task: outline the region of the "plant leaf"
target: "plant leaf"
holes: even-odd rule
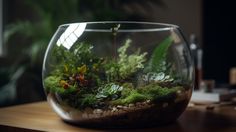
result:
[[[158,47],[156,47],[149,61],[147,68],[146,67],[145,71],[151,72],[149,71],[154,72],[160,73],[158,72],[163,72],[163,69],[165,69],[165,64],[167,53],[168,48],[169,48],[173,41],[173,38],[170,36],[168,37],[160,43]]]

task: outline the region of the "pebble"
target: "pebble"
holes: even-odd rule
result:
[[[178,89],[177,94],[181,94],[181,90],[179,90]]]
[[[118,109],[122,109],[124,107],[120,105],[117,106]]]
[[[162,107],[163,105],[163,109],[164,108],[168,106],[168,103],[163,103]]]
[[[82,118],[88,118],[88,114],[87,113],[83,113],[82,116]]]
[[[136,106],[140,107],[138,106],[142,106],[142,103],[138,102],[137,101]]]
[[[110,115],[110,111],[105,111],[104,110],[103,115],[106,116]]]
[[[141,109],[148,108],[152,106],[154,106],[152,105],[150,100],[147,100],[143,102],[136,102],[134,105],[133,103],[125,105],[109,106],[108,110],[98,109],[94,109],[94,110],[90,108],[86,108],[86,113],[85,111],[82,115],[81,114],[82,118],[90,119],[103,117],[108,116],[124,114],[128,111],[132,111]],[[168,106],[169,104],[166,102],[162,104],[163,109],[164,108]],[[235,108],[236,110],[236,107]]]
[[[93,111],[93,109],[89,108],[85,108],[85,110],[83,110],[87,112],[85,113],[92,113]]]
[[[128,109],[128,107],[127,106],[123,106],[123,109]]]
[[[134,107],[134,104],[130,103],[132,104],[127,105],[130,107]]]
[[[101,109],[96,109],[92,112],[95,114],[99,114],[103,113],[103,110]]]
[[[94,114],[88,114],[88,118],[94,118]]]
[[[115,107],[113,107],[111,112],[115,112],[119,110]]]

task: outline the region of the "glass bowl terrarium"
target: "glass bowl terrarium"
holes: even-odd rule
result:
[[[56,112],[64,121],[80,125],[100,127],[124,127],[143,126],[168,123],[176,120],[180,114],[184,111],[190,99],[193,87],[194,77],[194,69],[189,51],[186,42],[181,33],[178,26],[167,24],[140,22],[122,22],[91,22],[67,24],[60,26],[52,38],[47,49],[44,60],[43,69],[43,82],[48,101],[52,107]]]

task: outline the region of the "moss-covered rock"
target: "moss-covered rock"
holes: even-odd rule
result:
[[[121,98],[117,100],[113,101],[112,100],[112,104],[121,105],[123,105],[131,103],[141,102],[147,100],[149,100],[153,102],[169,101],[174,100],[174,99],[176,96],[176,92],[179,90],[183,90],[183,86],[182,88],[181,86],[168,88],[166,87],[162,87],[155,83],[156,84],[150,84],[146,86],[140,88],[134,89],[126,87],[125,86],[121,94]]]

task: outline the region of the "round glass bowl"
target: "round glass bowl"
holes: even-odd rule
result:
[[[43,66],[43,83],[48,101],[57,114],[66,122],[92,127],[131,127],[166,124],[175,121],[185,109],[190,99],[193,87],[194,77],[194,68],[188,47],[185,40],[177,25],[143,22],[133,22],[115,21],[113,22],[90,22],[66,24],[60,26],[52,38],[46,51]]]

